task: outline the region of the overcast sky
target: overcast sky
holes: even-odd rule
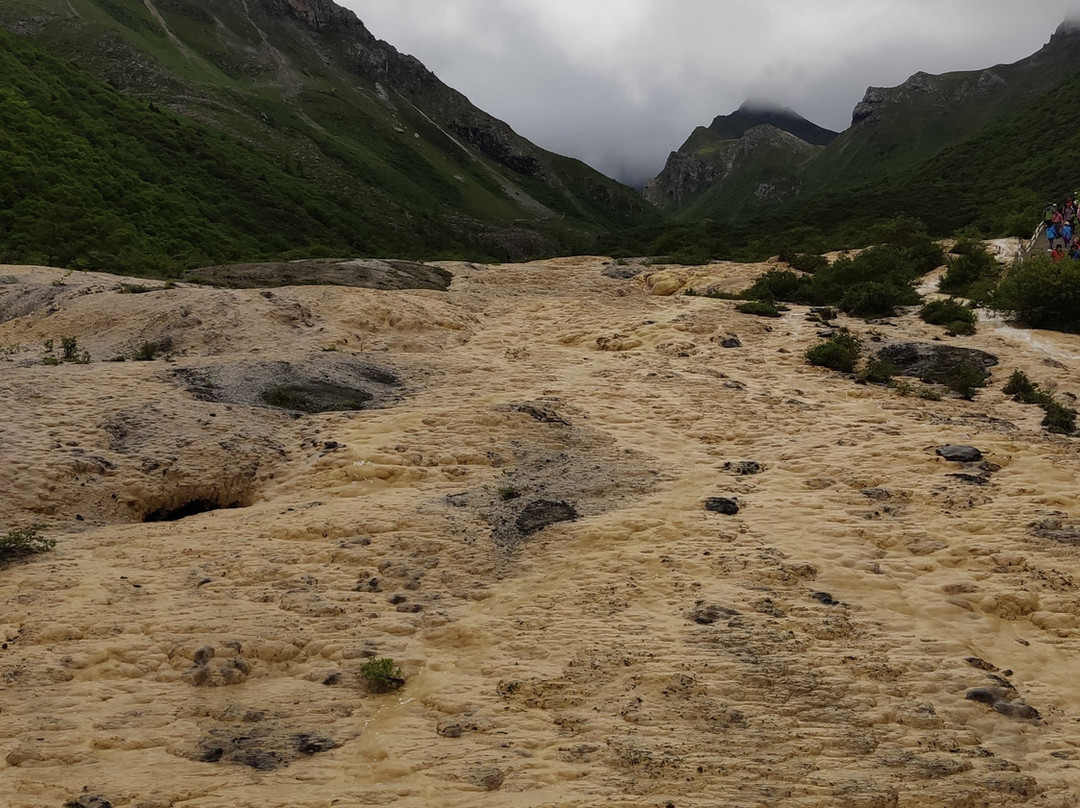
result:
[[[852,110],[869,86],[896,86],[917,70],[931,73],[979,69],[1024,58],[1040,48],[1065,18],[1080,19],[1080,0],[779,0],[764,3],[753,0],[337,0],[355,12],[375,36],[418,58],[444,82],[542,148],[582,159],[607,174],[634,185],[659,172],[667,157],[696,127],[735,110],[748,96],[785,105],[818,124],[839,131],[848,127]]]

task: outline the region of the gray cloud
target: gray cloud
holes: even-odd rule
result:
[[[635,184],[659,172],[669,152],[679,146],[696,125],[707,125],[716,115],[729,113],[748,97],[773,100],[828,128],[843,130],[867,86],[895,86],[917,71],[934,73],[982,68],[1027,57],[1045,43],[1062,19],[1080,17],[1077,0],[1041,0],[1037,5],[1003,0],[778,0],[768,3],[733,0],[337,0],[357,13],[372,33],[420,59],[445,82],[543,148],[579,158],[607,174]]]

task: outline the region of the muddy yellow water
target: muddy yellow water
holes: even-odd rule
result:
[[[609,278],[610,260],[584,257],[524,265],[446,265],[456,276],[449,293],[293,287],[261,291],[182,287],[124,295],[110,276],[0,266],[0,531],[38,524],[56,548],[0,568],[0,805],[306,808],[330,806],[1070,806],[1080,804],[1080,522],[1076,522],[1080,442],[1041,429],[1042,410],[1011,401],[1000,389],[1016,368],[1069,404],[1080,389],[1080,338],[984,322],[974,337],[951,338],[910,314],[876,326],[840,317],[872,349],[896,340],[977,348],[999,357],[990,384],[971,400],[909,396],[807,364],[803,354],[823,328],[800,306],[773,320],[737,313],[731,301],[673,294],[687,287],[737,290],[768,266],[649,267],[634,279]],[[299,415],[261,405],[247,374],[314,368],[328,379],[353,361],[396,378],[366,409]],[[382,693],[360,674],[365,662],[391,657],[405,683]],[[947,462],[935,452],[943,444],[978,447],[982,463]],[[91,361],[42,363],[72,336]],[[168,337],[172,346],[154,361],[131,361],[140,345]],[[738,503],[734,515],[705,509],[718,496]]]

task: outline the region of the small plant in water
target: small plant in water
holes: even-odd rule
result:
[[[80,352],[76,337],[61,337],[62,361],[77,364],[87,364],[90,360],[90,354],[86,351]]]
[[[511,484],[497,489],[497,493],[500,499],[504,501],[508,501],[522,497],[521,496],[521,491]]]
[[[0,537],[0,561],[16,557],[41,553],[51,550],[55,545],[55,540],[43,538],[40,534],[43,525],[34,525],[27,528],[9,530],[4,536]]]
[[[387,692],[398,689],[404,685],[405,681],[400,668],[392,658],[373,658],[362,664],[360,670],[361,677],[368,681],[378,692]]]

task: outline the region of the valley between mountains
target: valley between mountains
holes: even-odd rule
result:
[[[823,328],[799,305],[774,320],[738,313],[732,301],[682,295],[686,288],[739,291],[772,265],[719,262],[699,267],[643,266],[587,255],[526,264],[439,264],[453,276],[448,291],[303,286],[212,288],[37,267],[0,266],[2,524],[39,525],[57,546],[1,570],[0,789],[11,808],[431,806],[909,806],[1077,806],[1080,793],[1078,442],[1042,429],[1042,412],[1000,392],[1016,368],[1067,402],[1080,393],[1080,337],[981,321],[976,335],[952,338],[909,313],[873,324],[838,316],[872,348],[900,342],[982,349],[998,359],[990,384],[971,399],[928,400],[807,364],[804,354]],[[393,658],[405,683],[379,693],[359,673],[374,658]],[[74,338],[88,361],[45,364],[45,342]],[[982,458],[947,461],[940,446],[974,446]]]

